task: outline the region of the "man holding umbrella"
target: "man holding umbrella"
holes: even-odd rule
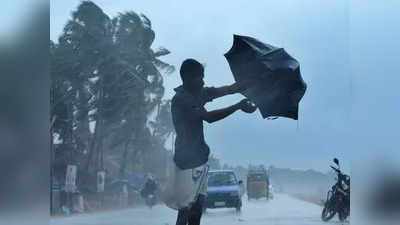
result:
[[[203,128],[203,121],[210,123],[223,119],[240,109],[245,112],[252,113],[258,108],[263,118],[273,118],[284,117],[297,120],[299,103],[305,93],[307,86],[301,76],[299,63],[283,49],[262,42],[252,37],[234,35],[234,42],[232,47],[225,55],[234,77],[237,82],[231,85],[217,88],[211,87],[204,87],[204,66],[194,59],[187,59],[181,64],[180,73],[183,84],[175,89],[176,93],[172,100],[171,111],[176,134],[174,161],[169,183],[165,189],[164,200],[169,207],[179,210],[176,225],[199,225],[207,187],[208,158],[210,150],[204,139]],[[241,93],[251,100],[245,99],[229,107],[208,112],[203,106],[216,98],[235,93]]]
[[[176,225],[199,225],[202,213],[202,209],[207,191],[207,178],[208,166],[206,165],[209,156],[210,150],[204,139],[203,126],[203,121],[211,123],[224,119],[239,109],[248,113],[252,113],[257,109],[253,104],[246,99],[228,107],[212,111],[208,111],[203,107],[206,103],[211,101],[216,98],[244,91],[255,83],[248,80],[234,83],[234,84],[217,88],[211,87],[204,87],[204,68],[202,64],[193,59],[186,59],[182,64],[180,70],[181,79],[183,84],[175,89],[176,93],[172,100],[171,108],[172,118],[176,133],[174,161],[175,167],[175,172],[173,181],[175,200],[174,204],[166,204],[179,210]]]

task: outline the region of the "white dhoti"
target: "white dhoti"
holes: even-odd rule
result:
[[[190,207],[198,198],[199,194],[206,195],[207,193],[207,176],[209,168],[209,165],[207,164],[201,166],[193,169],[182,170],[176,166],[173,161],[167,169],[167,180],[166,184],[163,188],[162,193],[162,198],[165,204],[170,208],[177,210],[187,207]]]

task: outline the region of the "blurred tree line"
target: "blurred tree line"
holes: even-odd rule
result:
[[[150,20],[144,15],[132,11],[120,13],[112,19],[91,1],[83,1],[71,15],[56,43],[50,40],[51,85],[50,94],[51,98],[50,129],[53,177],[61,183],[65,180],[66,165],[71,164],[78,165],[79,178],[91,178],[97,171],[104,170],[116,177],[123,178],[125,171],[138,167],[144,171],[156,173],[154,165],[162,166],[168,153],[164,145],[174,132],[170,112],[170,101],[162,100],[164,94],[163,75],[173,73],[174,67],[158,58],[171,53],[162,47],[155,50],[151,47],[155,37]],[[81,183],[89,179],[79,179]]]

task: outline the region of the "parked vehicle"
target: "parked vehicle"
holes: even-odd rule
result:
[[[323,221],[328,221],[333,218],[338,213],[339,221],[343,221],[349,216],[350,212],[350,177],[347,175],[341,172],[340,167],[339,160],[335,158],[334,163],[339,167],[337,168],[330,166],[337,174],[337,181],[327,193],[327,198],[325,202],[321,217]]]
[[[208,174],[208,184],[207,197],[205,203],[204,210],[207,208],[234,208],[238,211],[240,211],[242,206],[241,193],[240,193],[242,181],[238,181],[234,172],[230,170],[222,170],[218,171],[210,171]]]

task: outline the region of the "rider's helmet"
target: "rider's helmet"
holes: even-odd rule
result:
[[[154,180],[154,178],[152,174],[150,173],[149,173],[146,175],[148,181],[149,180]]]

